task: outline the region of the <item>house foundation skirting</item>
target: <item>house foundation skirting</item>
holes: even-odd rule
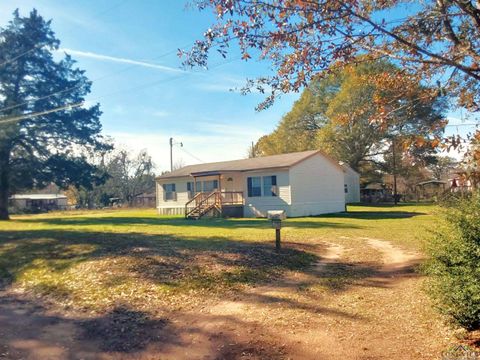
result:
[[[227,205],[222,207],[222,217],[233,217],[240,218],[244,216],[243,209],[243,205]],[[165,207],[157,208],[159,215],[178,215],[185,216],[185,207],[183,206],[181,207]]]
[[[179,215],[184,216],[185,214],[185,207],[183,206],[181,207],[167,207],[157,208],[159,216],[160,215]]]

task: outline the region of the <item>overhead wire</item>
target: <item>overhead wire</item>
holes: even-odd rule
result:
[[[23,120],[29,118],[49,114],[54,112],[63,110],[84,105],[85,101],[73,104],[67,104],[56,108],[35,113],[30,113],[17,116],[13,117],[9,117],[2,119],[0,117],[0,125],[4,124]],[[128,88],[111,93],[99,96],[88,101],[94,101],[108,97],[119,93],[130,92],[136,90],[142,90],[146,88],[154,86],[181,78],[191,74],[187,72],[180,75],[166,79],[163,79],[153,82],[130,88]],[[211,69],[219,67],[240,59],[240,57],[237,57],[225,62],[219,63],[211,68]]]
[[[191,153],[185,149],[183,148],[185,147],[177,147],[181,150],[188,155],[201,163],[205,162],[199,158]]]
[[[84,84],[83,83],[66,89],[51,93],[47,95],[32,99],[27,100],[22,103],[9,106],[0,109],[0,113],[20,107],[56,96],[62,94],[81,88]],[[104,79],[127,71],[135,67],[140,66],[139,64],[132,64],[110,73],[108,73],[92,80],[88,80],[92,83],[99,81]],[[157,60],[164,57],[170,55],[177,50],[172,50],[151,59],[152,60]]]
[[[19,59],[38,48],[44,46],[41,44],[36,44],[30,49],[12,58],[7,60],[2,63],[0,63],[0,67],[1,67]],[[111,11],[112,10],[117,8],[125,3],[130,0],[123,0],[116,4],[106,9],[105,9],[98,13],[93,15],[92,18],[97,18]],[[72,31],[71,29],[70,32]]]
[[[74,108],[82,106],[84,103],[83,101],[77,103],[64,105],[62,106],[47,110],[38,112],[24,114],[17,116],[12,117],[8,117],[3,119],[0,118],[0,125],[3,124],[21,121],[22,120],[36,117],[56,112],[63,110],[70,110]]]

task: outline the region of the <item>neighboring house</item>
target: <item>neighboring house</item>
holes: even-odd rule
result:
[[[352,203],[360,203],[360,177],[359,173],[354,170],[346,164],[342,162],[339,164],[343,167],[345,180],[344,183],[345,201],[347,204]]]
[[[191,218],[198,218],[206,214],[237,217],[265,217],[268,210],[285,210],[288,217],[296,217],[345,211],[344,168],[336,161],[319,151],[300,152],[238,160],[187,166],[156,178],[157,186],[157,207],[159,214],[182,215]]]
[[[451,192],[459,193],[470,192],[480,187],[480,172],[476,170],[466,169],[454,169],[449,175],[447,181],[449,185]]]
[[[24,211],[39,212],[54,210],[64,210],[68,208],[67,200],[67,196],[58,194],[15,194],[9,198],[9,205],[16,210]]]

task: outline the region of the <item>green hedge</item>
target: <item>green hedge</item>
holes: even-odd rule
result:
[[[458,199],[444,204],[443,211],[444,221],[436,231],[435,235],[428,247],[429,260],[426,264],[425,270],[429,276],[428,289],[440,311],[448,316],[452,322],[469,330],[480,329],[480,194],[476,193],[465,199]]]

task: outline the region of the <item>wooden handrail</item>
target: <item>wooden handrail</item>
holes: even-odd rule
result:
[[[222,204],[225,205],[243,205],[244,203],[243,191],[225,191],[221,192],[222,200]]]
[[[208,211],[212,206],[216,206],[221,205],[221,198],[219,195],[219,191],[214,190],[198,202],[196,200],[204,195],[206,193],[199,193],[190,201],[185,205],[185,217],[187,217],[193,212],[197,209],[201,209],[205,202],[206,203],[208,204],[208,202],[213,196],[214,198],[214,203],[209,206],[207,210]],[[193,200],[195,200],[195,208],[190,211],[188,211],[188,207],[187,205]]]
[[[223,191],[215,190],[207,194],[203,192],[198,193],[191,199],[185,204],[185,217],[187,218],[196,211],[198,211],[200,216],[202,216],[216,206],[220,211],[223,205],[244,205],[244,199],[242,191]],[[190,205],[194,202],[194,206]],[[189,207],[191,208],[189,211]]]
[[[186,207],[192,202],[197,200],[196,199],[202,195],[202,193],[200,192],[196,194],[194,194],[196,195],[185,204],[185,208]]]

